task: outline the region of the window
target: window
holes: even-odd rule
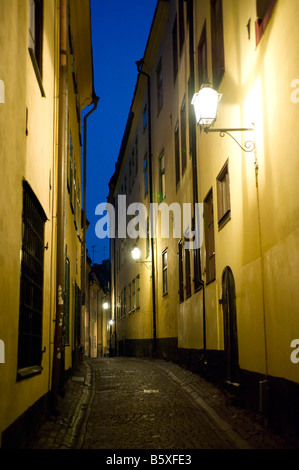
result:
[[[177,26],[177,15],[176,15],[172,32],[172,38],[173,58],[173,72],[174,82],[175,80],[177,75],[178,69],[178,45]]]
[[[162,287],[163,295],[166,295],[168,291],[167,271],[168,264],[167,263],[167,250],[165,250],[162,254]]]
[[[132,292],[131,283],[129,283],[129,306],[128,304],[129,308],[129,313],[131,313],[132,307]]]
[[[147,126],[147,105],[145,105],[143,113],[143,129],[145,132],[145,130]]]
[[[207,68],[207,44],[206,27],[206,23],[205,21],[198,47],[198,88],[200,89],[202,84],[209,83]]]
[[[202,286],[201,264],[201,253],[200,248],[197,248],[193,250],[193,254],[194,272],[194,289],[195,291],[199,290]],[[192,222],[192,230],[194,233],[195,229],[195,219],[193,215]]]
[[[185,33],[184,14],[184,5],[185,1],[183,0],[179,0],[179,38],[180,54],[182,53],[183,45],[184,45]]]
[[[183,260],[183,243],[181,239],[180,242],[178,244],[178,257],[179,277],[179,301],[182,302],[183,302],[184,298],[184,279]]]
[[[80,236],[81,222],[81,190],[79,180],[77,182],[77,193],[76,210],[77,210],[76,217],[77,235]]]
[[[76,282],[75,280],[75,321],[74,334],[75,348],[77,345],[78,347],[81,342],[81,316],[82,296],[81,291]]]
[[[136,278],[136,309],[140,308],[140,276],[139,274]]]
[[[73,151],[72,134],[70,130],[69,141],[69,180],[68,182],[69,190],[71,205],[72,207],[73,188]]]
[[[126,314],[126,287],[123,287],[125,288],[121,291],[120,298],[120,314],[121,318],[125,316]]]
[[[132,159],[133,155],[132,155],[129,161],[129,193],[131,192],[132,184]]]
[[[73,168],[73,172],[72,176],[73,180],[72,184],[73,184],[72,198],[71,205],[72,211],[75,215],[76,201],[76,163],[74,163]]]
[[[37,198],[28,183],[24,181],[23,186],[22,238],[21,259],[20,300],[19,311],[18,361],[18,378],[21,378],[31,373],[41,372],[42,344],[43,293],[44,247],[44,225],[47,218]]]
[[[222,4],[222,0],[211,0],[211,25],[212,47],[212,58],[213,80],[213,85],[215,89],[219,88],[225,70],[224,59],[224,51],[223,28],[223,19]]]
[[[187,158],[186,137],[186,112],[185,101],[185,97],[184,97],[180,112],[181,130],[181,149],[182,169],[182,174],[185,171],[187,162]]]
[[[42,96],[45,96],[42,83],[42,61],[43,39],[43,0],[29,0],[29,46],[28,44],[29,51],[33,65],[38,82],[41,90]]]
[[[135,142],[135,176],[137,176],[138,170],[138,137],[137,135]]]
[[[199,249],[195,249],[193,252],[194,270],[194,290],[196,291],[202,286],[201,279],[201,268],[200,255],[200,251]]]
[[[69,258],[66,258],[65,263],[65,344],[70,344],[69,326],[70,312],[70,262]]]
[[[179,127],[177,122],[174,133],[175,147],[175,173],[176,181],[176,185],[177,187],[180,181],[180,156],[179,131]]]
[[[162,59],[160,58],[156,72],[157,84],[157,104],[158,114],[159,114],[162,108],[163,104],[163,82],[162,63]]]
[[[277,0],[256,0],[257,19],[255,24],[256,28],[256,44],[257,46],[264,32],[273,12]]]
[[[194,87],[193,85],[194,83],[190,76],[188,82],[188,101],[189,105],[188,107],[189,127],[188,125],[189,131],[189,154],[190,158],[192,156],[194,137],[195,137],[196,129],[195,117],[194,108],[191,104],[192,98],[194,94]]]
[[[149,225],[149,217],[147,217],[146,224],[146,257],[147,259],[150,253],[150,242]]]
[[[164,200],[166,196],[165,183],[165,158],[164,151],[163,151],[160,156],[159,160],[160,172],[160,192],[159,197],[160,195],[160,201],[162,201]]]
[[[212,282],[215,278],[215,254],[214,231],[213,203],[213,193],[211,189],[204,201],[204,218],[205,232],[206,254],[206,283]]]
[[[230,207],[230,195],[229,180],[228,165],[227,161],[221,171],[217,177],[217,196],[218,218],[218,229],[222,228],[227,222],[230,218],[231,214]]]
[[[144,195],[145,197],[148,193],[148,161],[147,152],[144,157]]]
[[[132,282],[132,301],[131,310],[134,311],[135,309],[135,293],[136,295],[135,290],[135,278]]]
[[[185,249],[185,265],[186,283],[186,298],[190,297],[191,295],[191,275],[190,256],[190,251],[189,249]]]

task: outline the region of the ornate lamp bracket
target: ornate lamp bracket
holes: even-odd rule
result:
[[[252,140],[247,140],[244,145],[244,146],[240,144],[240,142],[230,133],[233,132],[239,132],[250,131],[254,132],[254,127],[250,128],[235,128],[227,129],[223,128],[219,129],[203,128],[206,133],[214,132],[218,132],[220,136],[220,137],[224,137],[226,135],[230,136],[244,152],[253,152],[255,149],[255,142]]]

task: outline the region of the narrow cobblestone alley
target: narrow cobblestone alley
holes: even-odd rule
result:
[[[60,418],[55,422],[48,422],[43,426],[32,447],[38,449],[170,449],[291,449],[294,445],[273,434],[263,426],[259,417],[231,404],[231,400],[224,393],[201,377],[172,363],[161,360],[126,358],[98,358],[84,361],[78,374],[72,379],[62,405]]]

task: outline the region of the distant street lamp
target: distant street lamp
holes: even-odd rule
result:
[[[140,263],[144,264],[149,268],[147,269],[151,269],[152,261],[148,260],[141,260],[141,252],[139,248],[135,247],[131,252],[132,257],[133,259],[136,263]]]
[[[134,260],[136,260],[136,261],[140,259],[141,253],[139,248],[135,247],[132,251],[131,253]]]
[[[106,310],[110,307],[109,306],[108,302],[104,302],[103,305],[103,309]]]

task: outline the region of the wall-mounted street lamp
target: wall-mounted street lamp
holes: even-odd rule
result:
[[[245,142],[243,147],[231,134],[231,132],[255,131],[254,126],[250,128],[220,128],[222,129],[211,128],[216,121],[218,109],[218,105],[222,95],[220,94],[209,85],[202,85],[202,86],[199,92],[194,94],[191,103],[194,107],[196,119],[197,123],[205,133],[215,132],[219,132],[221,138],[228,134],[244,152],[254,152],[256,147],[255,142],[249,140]],[[260,403],[265,393],[267,396],[267,387],[269,386],[268,377],[267,343],[266,323],[265,302],[264,269],[261,228],[260,200],[259,195],[258,172],[258,163],[255,151],[255,160],[254,162],[255,168],[257,203],[257,207],[259,231],[259,245],[261,264],[262,290],[263,302],[264,343],[265,351],[265,363],[266,365],[265,380],[260,381]],[[262,408],[260,404],[260,412]]]
[[[243,151],[247,152],[251,152],[255,150],[255,142],[249,140],[245,142],[243,147],[231,134],[231,132],[250,131],[254,131],[254,127],[248,128],[225,128],[217,129],[211,128],[216,121],[218,109],[218,105],[222,95],[220,94],[209,85],[202,85],[202,86],[199,92],[194,94],[191,103],[194,107],[197,124],[199,125],[202,130],[207,133],[212,132],[219,132],[221,137],[228,135],[234,140]]]
[[[140,263],[144,264],[149,268],[147,269],[151,269],[152,263],[151,261],[143,260],[141,260],[141,252],[139,248],[135,247],[131,252],[132,257],[133,259],[136,263]]]
[[[104,302],[103,305],[103,309],[106,310],[110,307],[109,306],[108,302]]]

